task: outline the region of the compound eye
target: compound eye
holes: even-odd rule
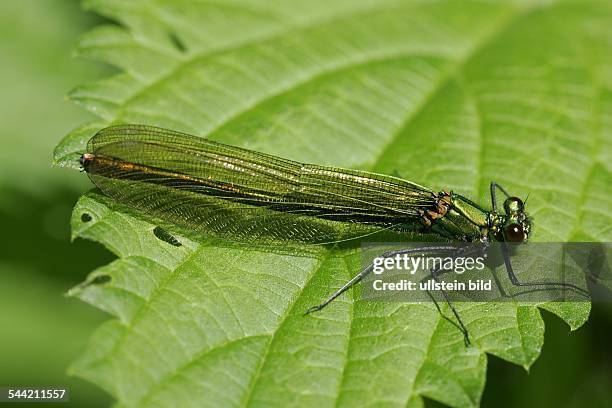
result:
[[[515,213],[524,211],[524,204],[522,200],[520,198],[516,197],[510,197],[505,200],[504,205],[504,209],[506,213]]]
[[[506,240],[510,242],[520,242],[524,241],[525,237],[523,227],[519,224],[511,224],[507,226],[504,229]]]

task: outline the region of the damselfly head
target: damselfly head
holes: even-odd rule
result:
[[[524,210],[524,202],[517,197],[508,197],[504,202],[503,206],[505,211],[505,219],[502,231],[504,241],[519,243],[527,240],[531,229],[531,221]]]

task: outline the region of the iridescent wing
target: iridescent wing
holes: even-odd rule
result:
[[[170,130],[138,125],[121,125],[103,129],[88,142],[87,152],[94,156],[85,166],[91,180],[101,191],[115,200],[202,234],[209,234],[233,241],[265,243],[299,242],[321,244],[357,238],[385,230],[404,230],[418,222],[419,210],[430,208],[434,202],[432,192],[424,187],[393,177],[368,172],[305,164],[215,142]]]

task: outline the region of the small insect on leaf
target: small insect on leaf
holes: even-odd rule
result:
[[[178,247],[182,246],[182,243],[175,237],[167,231],[159,226],[154,228],[153,232],[156,237],[161,240],[167,243],[176,247]]]
[[[170,32],[168,35],[170,40],[179,52],[184,53],[188,50],[187,49],[185,45],[181,39],[174,32]]]
[[[99,275],[87,283],[90,285],[102,285],[107,283],[111,281],[111,277],[108,275]]]

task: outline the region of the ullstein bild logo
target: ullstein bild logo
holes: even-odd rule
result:
[[[423,302],[435,301],[436,293],[455,301],[529,301],[536,302],[591,301],[612,301],[612,243],[525,243],[518,245],[508,245],[504,243],[480,244],[398,243],[369,243],[362,246],[362,271],[372,271],[364,276],[362,295],[364,300]]]

